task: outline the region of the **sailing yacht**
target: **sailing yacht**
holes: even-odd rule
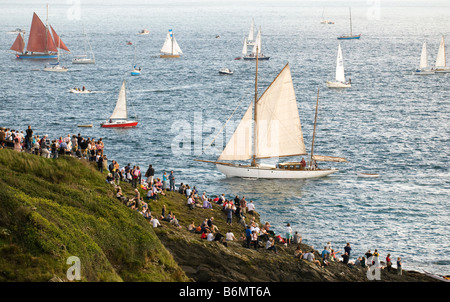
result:
[[[59,50],[58,48],[57,55],[57,63],[51,63],[50,66],[47,66],[43,68],[44,71],[53,72],[67,72],[68,70],[68,68],[61,65],[60,66],[59,54]],[[59,43],[58,44],[62,43],[61,42],[60,38],[58,36]]]
[[[339,42],[338,49],[336,67],[335,77],[335,81],[327,81],[326,83],[328,88],[347,88],[351,87],[351,80],[347,81],[346,82],[344,70],[344,65],[342,51],[340,43]]]
[[[362,34],[356,35],[354,35],[352,31],[352,21],[351,12],[351,8],[349,8],[350,18],[350,34],[346,35],[344,34],[337,38],[337,39],[342,40],[359,39],[361,35]]]
[[[314,155],[314,141],[318,108],[318,100],[317,96],[316,113],[309,166],[304,159],[300,162],[286,162],[273,165],[258,163],[257,159],[275,158],[306,155],[306,148],[304,142],[292,78],[289,64],[286,65],[259,98],[257,94],[258,62],[258,57],[256,63],[255,90],[254,100],[249,105],[235,131],[217,161],[200,160],[196,158],[196,161],[212,163],[216,165],[217,169],[228,177],[282,179],[298,179],[323,177],[339,171],[335,169],[319,169],[316,161],[324,161],[345,162],[345,158]],[[247,161],[251,159],[251,163],[244,164],[230,163],[224,161]]]
[[[257,58],[260,60],[267,60],[271,57],[265,56],[262,52],[261,29],[261,27],[260,27],[257,34],[255,41],[255,43],[250,54],[247,54],[247,49],[246,45],[248,45],[248,40],[244,40],[244,44],[242,52],[243,54],[243,59],[246,60],[254,60]]]
[[[438,52],[435,65],[435,72],[438,73],[446,73],[450,72],[450,67],[447,67],[446,64],[446,56],[445,45],[444,36],[442,36]]]
[[[181,54],[183,54],[173,34],[172,29],[169,29],[169,30],[167,34],[166,39],[160,51],[161,52],[160,57],[163,58],[179,58]]]
[[[125,79],[122,84],[116,104],[115,108],[108,121],[101,123],[101,127],[106,128],[124,128],[135,127],[138,123],[137,121],[129,120],[128,119],[127,99],[126,94],[126,84]]]
[[[92,47],[90,43],[84,28],[84,25],[83,27],[83,31],[85,39],[84,40],[84,44],[85,54],[83,55],[78,56],[72,60],[72,64],[95,64],[95,58],[94,54],[92,50]],[[91,56],[92,57],[88,57],[87,50],[87,45],[89,45]]]
[[[426,75],[433,74],[435,73],[434,69],[432,69],[428,66],[427,51],[427,43],[425,42],[424,41],[421,54],[419,67],[414,71],[413,70],[413,74],[418,75]]]
[[[325,19],[325,9],[324,7],[322,15],[322,19],[320,23],[323,24],[334,24],[336,23],[332,21],[327,19],[326,17]]]
[[[249,32],[246,42],[248,46],[252,46],[255,45],[256,41],[254,39],[254,27],[255,29],[254,19],[252,19],[252,21]]]
[[[47,7],[47,21],[45,26],[35,12],[33,15],[27,46],[25,51],[24,33],[19,33],[10,49],[16,52],[16,58],[21,59],[58,59],[58,48],[70,52],[70,51],[64,43],[59,37],[51,25],[48,24],[48,4]],[[56,41],[59,41],[57,48]]]
[[[135,44],[134,55],[134,64],[132,72],[131,70],[131,75],[133,76],[137,76],[141,74],[141,68],[139,67],[137,67],[136,62],[136,46]]]

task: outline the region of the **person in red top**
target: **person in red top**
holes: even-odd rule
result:
[[[386,257],[386,263],[388,272],[390,272],[392,266],[391,257],[390,259],[390,255],[389,253]]]

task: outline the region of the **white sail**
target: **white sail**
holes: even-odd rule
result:
[[[341,82],[345,82],[344,65],[342,52],[341,47],[341,46],[339,43],[338,50],[336,68],[336,81]]]
[[[253,122],[252,115],[253,103],[251,103],[243,117],[225,148],[222,153],[217,160],[247,160],[251,158],[252,152],[252,126]]]
[[[255,43],[252,50],[252,54],[255,55],[256,55],[256,52],[258,52],[258,54],[261,54],[261,47],[262,49],[261,40],[261,28],[259,28],[255,41]]]
[[[174,55],[178,55],[182,54],[182,52],[180,48],[173,35],[173,33],[171,29],[170,29],[166,36],[166,39],[160,51],[162,53]]]
[[[111,116],[110,115],[110,119],[128,119],[127,108],[126,89],[125,80],[124,80],[121,87],[117,101],[115,108]]]
[[[439,48],[436,60],[435,67],[445,67],[446,65],[445,48],[445,44],[444,37],[442,37]]]
[[[256,142],[256,158],[263,158],[302,155],[306,153],[295,94],[289,65],[287,64],[258,100],[256,104],[257,116],[256,122],[257,126]]]
[[[421,55],[419,68],[422,69],[426,69],[428,67],[427,56],[427,44],[425,41],[423,44]]]
[[[251,27],[250,28],[248,37],[248,41],[253,41],[254,35],[254,19],[252,19]]]
[[[247,48],[247,38],[244,39],[244,40],[242,52],[243,55],[246,56],[248,51]]]

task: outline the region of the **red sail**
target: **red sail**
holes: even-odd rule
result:
[[[53,35],[54,41],[57,47],[59,48],[70,52],[70,51],[64,43],[57,34],[51,25],[50,25]]]
[[[47,51],[56,52],[57,52],[57,51],[56,44],[55,46],[56,41],[54,42],[52,37],[50,33],[51,32],[47,30]]]
[[[23,38],[20,33],[19,33],[15,41],[10,49],[13,50],[17,52],[23,53],[24,47],[25,46]]]
[[[28,51],[33,52],[46,52],[48,51],[47,46],[46,28],[45,26],[37,15],[38,14],[34,13],[33,16],[30,32],[27,48]]]

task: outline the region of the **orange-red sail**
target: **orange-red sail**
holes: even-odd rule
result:
[[[15,41],[10,49],[15,51],[18,52],[23,53],[23,52],[25,45],[22,35],[19,33]]]
[[[48,52],[47,44],[48,44],[47,40],[48,40],[46,27],[45,26],[37,15],[38,14],[34,13],[33,16],[30,32],[29,37],[27,48],[28,51],[33,52]]]
[[[51,25],[50,25],[53,35],[54,41],[57,47],[59,48],[70,52],[70,51],[64,43],[57,34]]]
[[[47,51],[56,52],[57,52],[57,48],[53,39],[50,33],[51,32],[47,30]]]

